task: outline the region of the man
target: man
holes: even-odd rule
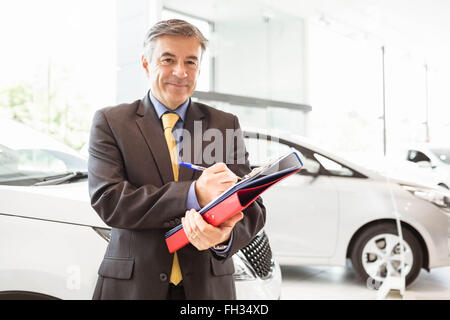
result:
[[[196,27],[182,20],[170,20],[157,23],[146,35],[142,65],[149,79],[150,91],[143,99],[127,104],[102,109],[96,112],[91,129],[89,152],[89,189],[92,206],[104,221],[112,227],[110,242],[99,270],[99,275],[93,299],[235,299],[235,288],[233,280],[234,267],[231,256],[249,243],[265,223],[265,209],[260,198],[241,213],[235,215],[218,227],[214,227],[205,222],[198,211],[237,181],[238,177],[247,174],[250,170],[245,150],[238,148],[244,143],[236,116],[190,101],[200,72],[200,62],[207,41]],[[211,165],[202,153],[207,145],[194,127],[200,127],[204,130],[213,129],[225,136],[228,129],[238,133],[233,135],[233,148],[228,148],[231,142],[225,142],[217,154],[223,154],[222,161]],[[164,233],[181,223],[191,243],[171,255],[165,243]],[[191,162],[208,167],[204,172],[177,166],[181,156]],[[182,129],[183,135],[174,134]]]

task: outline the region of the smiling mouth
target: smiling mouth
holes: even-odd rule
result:
[[[166,83],[169,85],[181,88],[182,87],[187,87],[187,85],[172,83]]]

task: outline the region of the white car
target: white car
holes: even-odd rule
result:
[[[293,148],[303,155],[304,168],[299,173],[283,181],[264,193],[263,198],[267,211],[267,217],[265,229],[270,239],[275,258],[282,264],[311,265],[328,265],[345,266],[347,259],[351,259],[354,269],[364,281],[374,281],[383,282],[387,276],[399,276],[402,270],[406,276],[406,285],[414,281],[422,268],[428,270],[437,267],[450,265],[450,191],[438,187],[405,180],[400,180],[363,167],[331,153],[302,137],[283,138],[247,131],[244,135],[252,166],[259,166],[269,159],[285,154]],[[400,240],[396,226],[397,215],[401,220],[404,243],[404,266],[402,269]]]
[[[42,134],[10,120],[0,120],[0,299],[91,299],[98,275],[98,269],[105,253],[110,234],[110,229],[90,206],[87,183],[86,160],[74,151]],[[235,271],[234,277],[238,299],[279,299],[281,292],[281,274],[279,266],[273,259],[267,236],[262,230],[251,243],[233,256]]]
[[[429,182],[438,185],[447,189],[450,189],[450,147],[437,145],[436,146],[428,144],[418,144],[407,149],[407,150],[403,155],[407,161],[414,164],[416,168],[420,171],[422,176],[426,176]]]

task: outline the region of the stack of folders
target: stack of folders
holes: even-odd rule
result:
[[[240,181],[225,191],[215,199],[209,203],[199,211],[205,221],[214,226],[219,225],[234,215],[244,210],[260,196],[265,191],[272,186],[291,175],[300,171],[303,165],[298,152],[293,150],[293,152],[271,161],[265,165],[254,169],[251,173],[247,175]],[[171,254],[190,243],[183,229],[182,223],[167,232],[165,236],[166,243]]]

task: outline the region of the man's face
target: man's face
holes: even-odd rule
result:
[[[165,35],[159,37],[155,40],[155,44],[150,62],[142,55],[142,64],[150,80],[150,87],[153,95],[169,109],[174,110],[189,98],[194,91],[200,70],[199,68],[201,56],[201,44],[196,38],[180,36]]]

